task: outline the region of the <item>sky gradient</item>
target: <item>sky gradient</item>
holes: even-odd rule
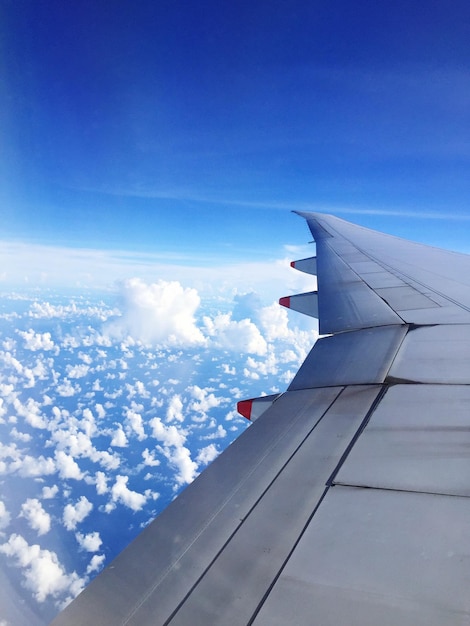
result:
[[[284,391],[318,336],[316,322],[277,305],[278,297],[315,289],[315,278],[292,269],[288,261],[314,255],[309,229],[290,210],[321,210],[394,235],[469,253],[470,213],[470,6],[469,2],[339,0],[222,2],[99,0],[0,0],[0,475],[0,623],[42,626],[247,425],[235,412],[237,400]]]
[[[1,1],[2,50],[0,192],[3,240],[63,247],[137,251],[159,255],[181,265],[209,265],[280,258],[285,244],[306,243],[308,236],[288,209],[325,210],[368,226],[438,245],[468,250],[470,132],[470,7],[467,2],[410,2],[288,1],[224,4],[217,2],[64,2]]]

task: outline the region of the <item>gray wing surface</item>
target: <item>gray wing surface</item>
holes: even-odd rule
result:
[[[304,310],[308,299],[314,298],[311,311],[318,316],[322,337],[315,344],[287,390],[54,620],[53,625],[248,625],[305,624],[334,625],[461,625],[470,623],[470,281],[470,257],[420,245],[363,228],[324,214],[302,213],[316,241],[317,259],[295,262],[300,270],[318,273],[318,293],[296,300]]]

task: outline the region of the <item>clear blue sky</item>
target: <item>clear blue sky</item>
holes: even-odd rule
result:
[[[432,243],[465,249],[470,220],[470,2],[462,1],[292,0],[243,2],[152,0],[124,1],[0,0],[1,46],[1,239],[72,246],[202,254],[209,249],[222,259],[232,257],[259,258],[286,243],[302,243],[309,238],[297,219],[290,216],[289,207],[325,210],[366,225]],[[428,218],[428,213],[452,216],[452,221]]]

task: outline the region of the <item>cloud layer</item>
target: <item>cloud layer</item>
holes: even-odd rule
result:
[[[294,372],[316,338],[316,331],[295,321],[275,303],[264,307],[257,293],[250,293],[205,303],[195,288],[188,288],[175,281],[147,283],[137,278],[122,283],[118,300],[101,301],[85,296],[75,299],[14,295],[4,301],[5,312],[0,311],[0,474],[3,486],[0,507],[0,567],[7,575],[14,568],[26,592],[25,600],[31,607],[36,602],[47,622],[73,596],[191,481],[248,425],[235,412],[237,399],[278,391]]]

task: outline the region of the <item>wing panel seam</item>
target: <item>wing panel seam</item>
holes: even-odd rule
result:
[[[327,481],[323,492],[317,503],[288,554],[256,608],[246,626],[252,626],[253,623],[270,594],[302,538],[328,492],[335,485],[331,481],[336,474],[360,435],[363,431],[370,419],[373,413],[384,396],[388,386],[386,385],[381,385],[377,395],[366,414],[359,427],[340,459],[337,466]]]
[[[195,536],[193,538],[179,556],[159,577],[138,603],[137,602],[121,623],[122,626],[129,624],[129,622],[152,594],[161,582],[190,549],[198,539],[209,527],[213,521],[231,499],[253,474],[256,469],[275,447],[281,439],[285,436],[286,432],[290,431],[301,417],[302,411],[299,411],[297,418],[291,421],[288,428],[280,433],[265,452],[258,460],[249,473],[237,485],[217,508]],[[328,405],[304,438],[259,496],[219,550],[216,555],[210,562],[164,623],[163,626],[167,626],[175,616],[181,607],[188,598],[228,544],[268,490],[272,485],[279,475],[311,434],[326,414],[342,394],[346,386],[337,385],[339,390],[335,397]]]

